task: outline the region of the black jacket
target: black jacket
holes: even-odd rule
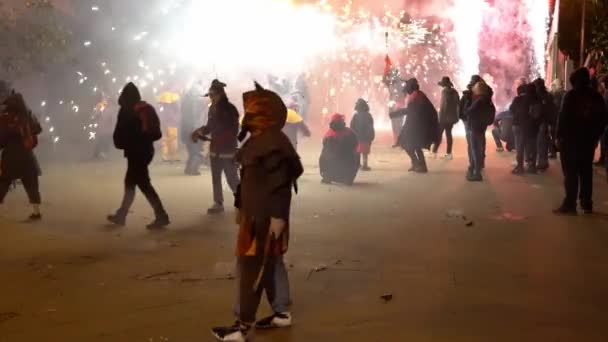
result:
[[[120,96],[119,101],[120,108],[116,125],[113,136],[114,143],[117,148],[123,150],[126,158],[138,158],[151,159],[154,154],[154,150],[153,143],[162,137],[159,118],[154,108],[145,102],[141,101],[141,97],[137,88],[130,82],[123,90]]]
[[[606,126],[608,115],[605,104],[601,95],[589,87],[576,87],[564,96],[562,108],[559,114],[557,128],[557,138],[561,144],[580,147],[594,148],[602,135]]]
[[[493,104],[490,95],[473,98],[465,108],[466,125],[472,130],[480,133],[485,132],[488,126],[494,122],[496,109]]]
[[[449,125],[456,124],[459,119],[459,112],[460,100],[458,92],[453,88],[449,87],[445,87],[442,91],[441,99],[441,103],[439,111],[439,125]]]
[[[228,155],[235,154],[237,149],[237,138],[239,131],[239,113],[235,106],[224,96],[220,101],[209,108],[208,121],[206,125],[201,128],[202,135],[211,135],[210,153],[220,155]]]
[[[375,140],[375,136],[374,121],[373,117],[368,111],[363,112],[356,112],[351,120],[350,127],[355,133],[359,142],[364,143],[371,143]]]

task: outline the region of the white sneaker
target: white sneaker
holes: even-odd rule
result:
[[[261,320],[256,323],[256,329],[267,329],[284,328],[292,326],[292,318],[290,312],[285,312],[283,313],[276,313],[273,315],[268,317]]]
[[[449,160],[453,160],[453,154],[449,153],[451,154],[446,154],[444,157],[444,159]]]
[[[249,326],[244,325],[237,321],[233,326],[229,327],[217,327],[212,329],[212,333],[215,338],[219,341],[228,342],[247,342],[248,334],[250,330]]]

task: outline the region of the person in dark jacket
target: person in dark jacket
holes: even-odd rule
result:
[[[370,171],[369,163],[368,161],[371,150],[371,146],[375,138],[374,118],[370,113],[370,108],[367,102],[362,99],[358,99],[355,105],[355,113],[350,123],[350,127],[356,135],[358,140],[357,152],[361,155],[361,171]]]
[[[405,122],[399,137],[399,145],[406,151],[410,158],[412,165],[408,172],[427,173],[428,169],[422,149],[429,148],[432,144],[437,142],[439,129],[437,111],[426,95],[421,91],[417,80],[414,77],[406,82],[405,90],[408,95],[406,108],[391,113],[391,118],[396,117],[406,117]]]
[[[483,81],[485,84],[485,81],[478,75],[473,75],[470,80],[469,84],[467,86],[467,90],[465,90],[459,104],[459,115],[465,125],[465,132],[467,129],[467,118],[465,110],[467,107],[471,105],[474,99],[473,98],[472,88],[478,83]],[[481,164],[482,169],[485,168],[486,151],[486,147],[487,143],[485,133],[479,137],[481,141],[482,159]],[[487,86],[490,92],[490,98],[493,98],[494,92],[491,87]],[[489,122],[488,126],[493,123]],[[491,106],[494,106],[493,101]],[[471,159],[469,163],[472,163]]]
[[[581,68],[574,72],[570,78],[573,89],[565,95],[558,120],[557,129],[558,146],[560,151],[566,196],[561,206],[553,212],[557,214],[577,215],[577,198],[580,199],[580,205],[586,214],[591,214],[593,210],[593,159],[595,150],[599,140],[605,129],[608,115],[606,107],[601,95],[591,88],[591,78],[588,68]]]
[[[124,155],[127,160],[127,169],[124,183],[125,189],[122,204],[115,214],[108,216],[108,220],[117,225],[125,225],[127,216],[135,198],[135,191],[137,186],[145,196],[155,213],[155,221],[146,226],[150,229],[162,228],[170,224],[169,218],[158,195],[151,182],[148,168],[154,157],[155,152],[153,143],[161,139],[162,135],[159,118],[154,108],[142,100],[138,89],[133,83],[129,83],[123,88],[118,101],[120,108],[115,130],[113,136],[114,143],[116,148],[124,151]]]
[[[200,167],[205,161],[202,151],[203,145],[202,141],[194,142],[191,137],[191,133],[199,127],[202,122],[206,122],[207,107],[202,99],[202,92],[199,84],[194,84],[187,92],[182,99],[181,106],[181,119],[179,132],[180,132],[182,143],[186,146],[188,155],[184,172],[187,175],[197,176],[200,175]]]
[[[18,93],[13,93],[4,100],[5,113],[0,113],[0,147],[2,154],[0,165],[0,205],[3,203],[11,185],[16,180],[21,180],[33,209],[33,213],[28,218],[32,221],[37,221],[42,219],[40,211],[41,198],[38,179],[40,174],[39,164],[33,151],[38,142],[37,136],[41,133],[42,129],[37,119],[27,107],[22,95]]]
[[[600,156],[598,160],[593,164],[599,167],[604,167],[608,165],[608,159],[606,156],[608,153],[608,126],[602,136],[600,143]],[[602,95],[607,108],[608,108],[608,76],[603,76],[599,83],[600,94]]]
[[[497,152],[504,152],[505,148],[503,146],[502,142],[506,142],[506,150],[510,152],[514,150],[515,140],[513,132],[513,116],[510,110],[506,110],[496,115],[496,117],[493,125],[492,134],[496,144],[497,148]]]
[[[541,171],[546,171],[549,167],[549,154],[551,142],[551,133],[556,125],[558,112],[553,98],[545,86],[545,82],[542,78],[538,78],[533,83],[535,87],[542,111],[540,125],[537,138],[537,163],[536,168]]]
[[[331,119],[330,128],[325,135],[323,142],[323,149],[319,161],[321,177],[323,183],[329,184],[334,182],[349,185],[353,184],[360,166],[360,157],[357,148],[358,142],[355,134],[346,124],[344,115],[338,114],[334,114]]]
[[[566,92],[564,88],[564,81],[558,78],[552,82],[551,87],[551,93],[557,113],[561,110],[562,103]],[[556,138],[556,124],[551,129],[550,134],[551,138],[551,142],[549,150],[549,159],[557,159]]]
[[[521,85],[518,89],[518,95],[511,104],[510,110],[513,114],[513,127],[517,152],[517,165],[511,173],[519,175],[525,174],[525,162],[528,161],[528,171],[531,173],[536,173],[537,139],[542,111],[536,93],[536,87],[531,83],[526,85]]]
[[[235,156],[237,149],[237,138],[239,130],[239,113],[235,106],[229,101],[225,91],[226,84],[223,83],[216,79],[212,83],[206,96],[210,97],[212,105],[209,109],[208,120],[207,124],[195,131],[192,136],[193,141],[205,139],[209,134],[211,137],[210,154],[213,190],[214,205],[208,209],[208,214],[219,214],[224,212],[224,201],[222,185],[222,172],[226,176],[228,184],[233,193],[236,192],[239,181],[237,167],[235,161]]]
[[[240,226],[237,241],[238,294],[237,307],[237,322],[232,326],[212,328],[212,334],[218,341],[246,342],[254,325],[258,329],[266,329],[287,327],[291,325],[291,316],[289,312],[289,283],[283,256],[288,251],[290,231],[290,212],[292,196],[292,188],[297,189],[296,182],[303,171],[300,159],[289,140],[281,130],[286,121],[287,109],[278,95],[256,84],[256,90],[243,94],[245,113],[243,128],[250,133],[250,137],[244,144],[236,156],[241,166],[241,182],[235,195],[236,223]],[[256,315],[264,291],[275,313],[268,317],[256,322]]]
[[[441,81],[437,84],[442,87],[441,102],[439,113],[439,141],[434,145],[433,154],[436,156],[442,140],[443,133],[445,132],[447,143],[447,151],[444,159],[452,160],[453,156],[452,152],[453,148],[453,139],[452,132],[453,126],[459,121],[459,106],[460,100],[458,92],[454,88],[453,84],[449,77],[443,77]]]
[[[469,167],[466,176],[467,181],[482,181],[483,179],[481,172],[485,165],[485,133],[489,125],[494,121],[496,109],[492,101],[493,91],[482,79],[472,87],[472,101],[467,104],[464,109],[465,125],[466,130],[469,156]]]

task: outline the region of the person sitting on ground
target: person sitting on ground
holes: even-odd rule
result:
[[[2,204],[13,182],[17,180],[21,180],[33,209],[33,212],[29,218],[30,221],[37,221],[42,219],[40,211],[41,198],[38,179],[40,174],[40,167],[33,151],[39,142],[37,136],[43,131],[37,119],[27,107],[22,95],[18,93],[13,93],[6,98],[4,102],[5,113],[0,116],[0,149],[2,149],[2,156],[0,164],[0,205]]]
[[[334,182],[349,185],[353,184],[360,166],[360,157],[357,151],[358,140],[354,132],[346,126],[344,114],[333,114],[330,124],[330,128],[325,135],[323,142],[323,147],[319,162],[321,175],[323,183],[329,184]]]
[[[370,113],[370,108],[367,102],[362,99],[358,99],[355,106],[355,113],[351,121],[350,126],[357,136],[358,142],[357,152],[361,154],[362,165],[361,168],[362,171],[370,171],[371,169],[368,163],[369,155],[371,151],[371,145],[375,138],[374,118]]]
[[[511,152],[515,149],[514,145],[513,122],[513,116],[510,110],[506,110],[498,114],[497,114],[494,122],[494,126],[492,130],[492,134],[496,144],[497,148],[497,152],[504,152],[504,148],[502,142],[506,142],[506,150]]]

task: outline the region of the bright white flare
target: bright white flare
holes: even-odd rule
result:
[[[179,62],[203,69],[211,67],[217,72],[284,72],[301,68],[335,46],[335,20],[330,14],[324,13],[318,8],[310,6],[295,6],[288,1],[266,0],[198,0],[191,3],[183,18],[179,18],[178,23],[164,40],[168,44],[160,48],[171,54],[176,54]]]
[[[458,84],[461,89],[464,89],[468,83],[471,76],[479,73],[480,64],[479,49],[479,37],[481,33],[483,22],[484,11],[486,4],[484,0],[455,0],[454,5],[449,11],[449,16],[452,20],[454,24],[454,37],[456,44],[460,61],[460,65],[458,77]]]
[[[534,51],[535,65],[533,65],[533,71],[537,73],[535,76],[545,77],[546,71],[546,47],[548,36],[548,28],[550,13],[549,1],[545,0],[526,0],[527,14],[527,20],[531,29],[531,35]]]

